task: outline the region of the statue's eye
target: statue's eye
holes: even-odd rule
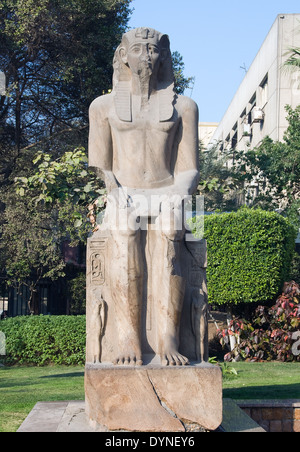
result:
[[[159,53],[159,49],[155,46],[150,46],[149,49],[152,53],[154,53],[158,54]]]
[[[141,51],[141,47],[139,46],[133,46],[131,49],[132,52],[135,53],[140,53]]]

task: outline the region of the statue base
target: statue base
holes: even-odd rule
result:
[[[128,367],[99,364],[87,364],[85,371],[85,384],[86,412],[91,424],[95,429],[101,425],[112,431],[122,430],[140,432],[186,432],[185,424],[195,424],[207,430],[216,430],[222,422],[222,376],[219,367],[206,363],[183,367],[163,367],[159,365],[152,365],[137,367]]]

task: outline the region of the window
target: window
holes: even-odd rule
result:
[[[234,149],[236,148],[238,141],[238,135],[237,131],[236,131],[232,138],[231,143],[231,148]]]
[[[268,101],[268,75],[267,73],[260,85],[259,91],[260,97],[260,107],[263,108],[264,108]]]
[[[251,109],[255,106],[256,106],[256,91],[252,97],[249,102],[250,106],[250,110]]]
[[[231,149],[230,148],[230,134],[226,137],[225,142],[225,150]]]
[[[252,124],[252,111],[256,105],[256,91],[250,100],[248,106],[248,124]]]

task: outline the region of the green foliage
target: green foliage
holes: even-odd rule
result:
[[[286,106],[287,118],[289,125],[286,131],[282,142],[275,142],[267,136],[258,148],[241,153],[237,160],[236,173],[243,175],[246,182],[251,182],[255,176],[259,191],[259,195],[253,200],[253,205],[262,207],[266,210],[270,210],[281,209],[293,222],[299,228],[300,188],[300,105],[293,110],[290,106]]]
[[[239,204],[240,196],[243,192],[243,183],[232,168],[227,163],[232,160],[232,151],[223,151],[221,156],[217,146],[213,146],[206,150],[200,149],[200,171],[201,179],[198,188],[198,192],[200,195],[204,195],[205,211],[209,212],[218,210],[227,211],[235,210]]]
[[[209,215],[205,217],[205,230],[204,235],[208,243],[208,266],[207,273],[209,302],[216,305],[246,303],[262,303],[272,300],[279,292],[288,275],[295,244],[296,232],[293,226],[283,217],[274,212],[266,212],[259,209],[243,208],[236,212]]]
[[[114,52],[126,28],[130,13],[130,0],[38,0],[0,0],[0,68],[6,75],[9,96],[4,100],[7,119],[17,115],[15,126],[18,150],[26,143],[31,143],[33,139],[42,138],[50,134],[59,133],[66,129],[80,129],[87,120],[88,106],[95,97],[111,87],[112,79],[112,63]]]
[[[61,242],[67,238],[72,243],[85,240],[91,225],[86,217],[88,203],[96,197],[102,187],[87,170],[87,161],[83,149],[87,145],[88,125],[88,108],[93,99],[111,88],[113,71],[112,62],[115,49],[127,27],[131,0],[25,0],[0,0],[0,69],[6,76],[6,95],[0,98],[0,273],[8,277],[10,283],[18,286],[30,280],[30,290],[33,295],[37,283],[43,278],[55,279],[64,274],[64,264],[61,254]]]
[[[73,247],[80,242],[85,243],[92,228],[88,216],[88,205],[93,204],[93,209],[97,211],[104,205],[99,201],[97,206],[92,202],[105,193],[102,182],[92,173],[87,170],[87,158],[83,149],[79,148],[71,152],[67,152],[55,160],[52,155],[40,152],[35,156],[33,163],[33,169],[29,177],[24,176],[15,178],[14,190],[10,190],[6,195],[5,200],[6,206],[3,217],[2,234],[0,246],[0,270],[4,269],[9,283],[18,286],[25,284],[30,280],[30,289],[32,294],[38,282],[44,277],[53,280],[65,275],[65,266],[61,250],[61,243],[67,239]]]
[[[292,260],[290,274],[288,280],[293,280],[297,283],[300,284],[300,254],[299,254],[296,252],[295,252]]]
[[[235,336],[237,340],[237,344],[233,350],[224,357],[226,361],[245,359],[251,361],[275,360],[287,362],[300,361],[300,354],[294,349],[296,338],[293,333],[299,332],[300,322],[300,288],[295,282],[285,284],[283,293],[277,300],[274,306],[270,308],[263,306],[257,308],[252,322],[236,319],[232,320],[228,329],[219,332],[220,341],[223,346],[228,343],[228,336]]]
[[[218,364],[217,357],[210,357],[209,359],[209,363],[214,365],[218,365],[220,368],[222,372],[223,381],[225,379],[229,379],[236,378],[238,375],[238,373],[236,369],[230,366],[229,366],[227,362],[219,363]]]
[[[6,355],[5,359],[7,364],[25,364],[42,366],[49,364],[62,364],[71,365],[84,364],[85,360],[85,316],[25,316],[21,317],[10,318],[0,321],[0,330],[6,335]]]
[[[68,291],[70,307],[70,311],[71,315],[80,315],[85,314],[86,308],[86,273],[79,273],[76,277],[69,281],[68,282]]]
[[[194,82],[195,77],[190,77],[186,78],[184,75],[184,70],[185,66],[183,60],[183,58],[178,51],[176,51],[172,53],[172,60],[174,73],[175,83],[175,90],[177,94],[184,94],[184,93],[186,89],[190,89],[191,86]]]
[[[285,61],[284,66],[287,69],[294,71],[300,70],[300,48],[295,48],[297,47],[293,48],[290,48],[289,51],[289,58]]]
[[[35,204],[37,209],[46,209],[49,213],[49,218],[56,212],[56,231],[58,225],[61,232],[62,238],[70,238],[73,245],[80,240],[85,242],[91,227],[90,223],[87,217],[88,207],[93,201],[106,193],[102,182],[92,173],[87,168],[88,160],[85,152],[83,148],[78,148],[71,152],[67,152],[57,159],[55,159],[49,154],[39,152],[35,157],[33,161],[34,169],[29,177],[19,177],[15,178],[16,193],[25,200],[29,198]]]
[[[32,294],[41,278],[50,278],[52,281],[64,275],[64,269],[65,265],[62,258],[56,220],[56,215],[51,217],[46,209],[37,209],[35,204],[30,197],[18,199],[15,193],[11,192],[6,198],[6,208],[3,214],[4,223],[0,229],[1,234],[0,249],[0,271],[5,271],[8,283],[16,287],[23,283],[27,285],[27,279],[30,278],[30,289]]]

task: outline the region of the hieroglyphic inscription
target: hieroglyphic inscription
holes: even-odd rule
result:
[[[105,281],[105,257],[103,253],[99,252],[93,252],[91,258],[91,280],[92,284],[101,285],[103,285]]]
[[[94,285],[103,285],[105,282],[105,256],[106,240],[101,241],[96,241],[91,243],[92,252],[91,255],[91,283]]]

